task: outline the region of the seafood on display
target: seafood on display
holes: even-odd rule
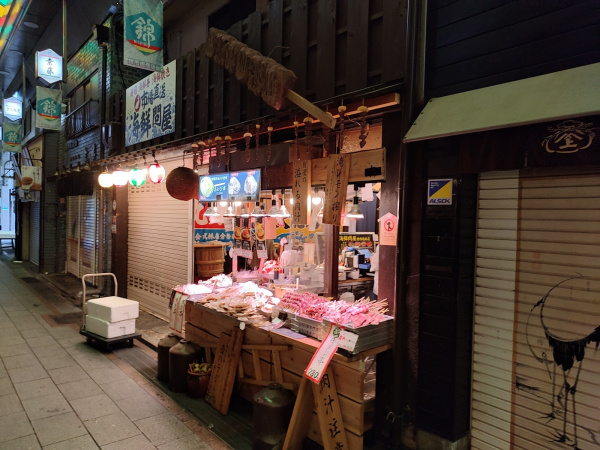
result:
[[[280,303],[280,308],[284,311],[319,321],[324,319],[337,324],[354,328],[358,328],[363,326],[379,324],[385,318],[384,314],[388,311],[387,306],[387,300],[382,300],[373,302],[366,298],[362,298],[352,303],[341,300],[333,301],[315,294],[309,293],[297,293],[288,291],[283,296]]]

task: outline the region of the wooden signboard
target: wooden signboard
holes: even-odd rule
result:
[[[325,187],[325,194],[323,212],[324,210],[322,223],[341,226],[341,215],[345,207],[346,195],[350,166],[350,155],[343,154],[333,155],[328,156],[327,177]]]
[[[311,215],[310,211],[311,205],[308,201],[308,196],[310,195],[311,183],[311,161],[307,160],[293,162],[293,177],[292,194],[294,200],[292,214],[292,223],[295,225],[306,225],[310,224],[310,219]]]
[[[244,331],[237,327],[232,328],[231,337],[222,331],[220,336],[210,379],[205,400],[210,404],[218,411],[225,415],[228,411],[241,353],[244,336]]]

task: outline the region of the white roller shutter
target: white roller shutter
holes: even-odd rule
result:
[[[40,208],[41,202],[29,202],[30,213],[29,232],[29,261],[37,265],[41,264],[40,263]]]
[[[176,200],[167,193],[165,183],[155,184],[148,181],[144,186],[137,188],[129,187],[128,224],[128,259],[127,294],[128,298],[139,301],[141,308],[158,316],[166,319],[168,314],[168,304],[171,291],[174,286],[192,281],[192,202]],[[167,174],[173,169],[181,165],[181,159],[164,164]]]
[[[78,277],[88,273],[97,273],[97,212],[96,195],[90,196],[67,196],[67,272],[71,273]]]
[[[535,449],[562,448],[597,449],[600,441],[600,380],[600,352],[594,348],[600,337],[600,272],[600,175],[521,177],[512,172],[484,174],[480,180],[473,362],[472,415],[472,447],[478,449]]]

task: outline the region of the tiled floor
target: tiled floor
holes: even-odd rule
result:
[[[132,371],[125,370],[122,361],[112,354],[105,354],[87,345],[76,329],[69,326],[51,326],[43,315],[53,313],[56,308],[44,301],[38,293],[22,281],[19,270],[8,266],[11,262],[0,261],[0,449],[143,449],[222,449],[229,448],[192,417],[172,402],[151,384],[137,378]],[[71,306],[64,304],[58,309],[68,310]]]

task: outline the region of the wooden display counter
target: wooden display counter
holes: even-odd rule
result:
[[[277,330],[269,331],[246,324],[243,346],[256,345],[286,345],[290,350],[277,352],[242,350],[241,360],[244,376],[255,379],[276,380],[280,368],[284,382],[293,384],[297,390],[305,370],[321,342],[311,338],[296,338],[280,334]],[[354,355],[350,358],[335,354],[330,364],[337,389],[344,427],[346,431],[349,448],[353,450],[361,450],[363,446],[363,434],[372,428],[375,404],[373,397],[365,401],[365,377],[371,368],[369,362],[365,362],[366,358],[391,348],[390,344]],[[194,303],[187,302],[185,308],[186,323],[185,328],[185,338],[201,346],[208,344],[216,344],[222,332],[230,334],[233,328],[239,326],[240,322],[234,318]],[[254,384],[239,381],[239,374],[235,389],[238,394],[252,402],[252,395],[262,388]],[[313,414],[307,437],[321,444],[322,440],[315,410]],[[260,373],[254,369],[260,366]]]

